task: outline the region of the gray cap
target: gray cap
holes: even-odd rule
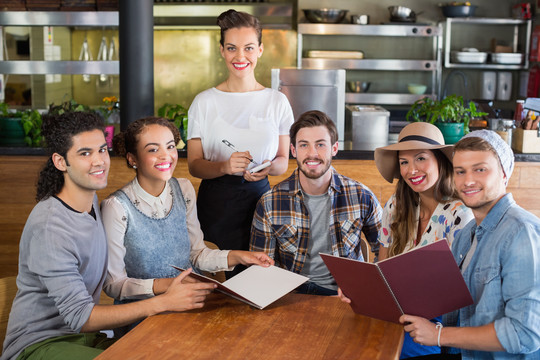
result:
[[[477,130],[471,132],[463,137],[464,138],[476,137],[482,139],[490,144],[497,154],[499,158],[503,170],[508,180],[511,176],[514,168],[514,154],[511,148],[506,141],[503,140],[499,134],[494,131],[490,130]]]

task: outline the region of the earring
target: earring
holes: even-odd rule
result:
[[[133,169],[137,169],[137,166],[134,164],[131,165]]]

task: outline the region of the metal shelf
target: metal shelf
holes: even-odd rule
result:
[[[437,26],[426,25],[406,24],[370,25],[342,24],[327,24],[303,23],[298,25],[298,33],[306,35],[351,35],[374,36],[419,37],[430,37],[442,35],[442,29]]]
[[[57,26],[90,27],[99,26],[118,27],[119,23],[118,11],[76,11],[72,12],[60,11],[5,11],[0,13],[0,26]],[[231,8],[231,4],[187,4],[172,3],[168,4],[154,4],[153,9],[155,27],[161,28],[166,27],[173,28],[177,27],[184,28],[191,27],[195,28],[208,27],[216,28],[216,17],[221,13]],[[264,28],[276,28],[291,29],[293,25],[294,8],[292,3],[249,3],[233,5],[236,10],[249,12],[260,18]]]
[[[436,60],[411,60],[389,59],[338,59],[316,58],[302,58],[302,68],[327,69],[365,70],[390,71],[426,71],[431,72],[436,70],[438,64]]]
[[[445,31],[444,68],[451,68],[474,69],[514,70],[528,69],[529,65],[530,40],[531,36],[532,21],[528,20],[504,18],[447,18],[444,23]],[[484,64],[478,64],[456,63],[451,61],[452,28],[453,24],[460,25],[480,25],[513,26],[513,37],[512,46],[513,52],[517,53],[520,31],[520,29],[525,31],[525,38],[523,41],[523,49],[524,59],[522,64],[518,65],[492,64],[488,63]]]
[[[368,104],[385,105],[389,104],[394,105],[406,105],[411,104],[420,99],[426,97],[430,97],[436,100],[437,96],[434,94],[428,94],[418,95],[414,94],[394,93],[345,93],[345,103],[362,104]]]
[[[155,29],[173,29],[177,28],[186,29],[195,29],[208,28],[217,29],[216,20],[217,16],[233,7],[238,11],[248,12],[259,18],[263,28],[282,29],[292,29],[295,22],[293,20],[295,12],[294,7],[292,2],[281,2],[279,3],[235,3],[234,5],[225,3],[180,3],[154,4],[153,8],[154,22]]]
[[[119,61],[35,61],[21,60],[19,61],[0,61],[0,73],[5,74],[35,75],[42,74],[106,74],[115,75],[119,74]]]
[[[350,24],[326,24],[304,23],[298,25],[298,60],[297,67],[302,68],[327,69],[338,69],[368,71],[418,71],[431,73],[431,88],[433,93],[429,95],[420,95],[393,93],[346,93],[346,103],[386,104],[393,105],[409,105],[421,98],[427,96],[435,98],[440,91],[440,87],[442,68],[442,25],[408,24],[362,25]],[[424,38],[432,43],[432,58],[428,59],[345,59],[311,58],[303,57],[303,36],[344,36],[393,37]]]
[[[493,18],[457,17],[451,18],[453,17],[448,17],[446,20],[447,23],[477,24],[492,25],[519,25],[526,24],[532,22],[529,20],[518,19],[506,18]]]
[[[118,16],[118,12],[110,11],[105,12],[91,11],[77,11],[73,12],[59,11],[6,11],[0,12],[0,26],[82,26],[97,27],[106,26],[117,27],[119,23]]]
[[[451,63],[445,64],[445,68],[450,68],[473,69],[480,69],[485,70],[489,69],[498,70],[519,70],[528,68],[528,61],[526,65],[516,65],[494,64],[477,64],[457,63],[453,63],[449,62]]]
[[[77,11],[73,12],[57,11],[8,11],[6,12],[0,12],[0,26],[58,26],[81,27],[118,27],[119,22],[118,17],[118,12],[110,11],[105,12],[89,11]],[[115,75],[119,74],[119,61],[51,61],[17,60],[15,61],[0,61],[0,73],[5,74],[35,75],[48,74],[106,74]]]

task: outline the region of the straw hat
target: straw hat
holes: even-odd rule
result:
[[[451,162],[453,154],[453,145],[445,145],[444,139],[440,130],[434,125],[424,122],[415,122],[409,124],[403,128],[399,135],[397,143],[375,149],[374,157],[376,165],[380,173],[388,182],[392,183],[394,178],[400,178],[400,172],[398,160],[398,151],[405,150],[417,150],[426,149],[431,150],[438,149],[442,151]]]

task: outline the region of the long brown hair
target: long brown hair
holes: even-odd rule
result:
[[[402,253],[409,242],[414,241],[414,236],[417,229],[416,208],[419,206],[420,200],[419,194],[413,191],[401,176],[397,184],[395,193],[396,201],[394,211],[394,220],[390,226],[392,241],[388,251],[389,257],[397,255]],[[450,160],[439,150],[429,150],[434,154],[438,164],[439,176],[434,186],[434,197],[437,202],[442,203],[446,203],[457,198],[457,193],[453,181],[453,169]]]

